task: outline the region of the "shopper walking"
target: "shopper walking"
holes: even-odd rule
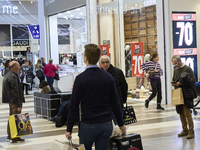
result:
[[[51,89],[53,89],[53,84],[55,76],[55,72],[58,70],[59,66],[58,64],[55,68],[55,65],[52,64],[53,60],[54,59],[49,59],[49,63],[46,65],[45,66],[43,70],[43,71],[47,78],[47,81]]]
[[[44,80],[45,80],[43,71],[44,67],[42,64],[42,60],[40,59],[38,59],[37,64],[35,66],[35,71],[36,75],[40,81],[40,83]]]
[[[18,75],[19,69],[20,71],[20,66],[18,62],[16,61],[12,61],[10,64],[10,70],[5,76],[3,80],[2,97],[3,104],[4,103],[9,103],[9,115],[18,114],[20,114],[22,109],[22,103],[26,102],[25,101],[23,93],[21,88],[19,79],[17,73]],[[17,138],[11,139],[11,135],[10,130],[9,123],[8,121],[7,128],[7,141],[12,141],[10,142],[15,143],[18,141],[24,141],[23,139],[19,138]]]
[[[161,106],[162,94],[161,85],[161,81],[160,76],[164,75],[163,74],[163,70],[161,69],[161,65],[158,63],[159,59],[159,55],[156,53],[155,53],[150,60],[145,63],[141,65],[142,69],[149,73],[150,82],[152,89],[152,93],[148,99],[146,100],[145,101],[145,107],[148,108],[150,100],[151,101],[157,94],[157,105],[156,109],[163,110],[165,109]]]
[[[27,83],[26,78],[26,77],[28,74],[32,74],[32,71],[30,66],[29,65],[29,61],[26,60],[24,64],[24,65],[21,66],[20,73],[20,77],[22,85],[22,89],[24,92],[24,86],[26,90],[26,95],[29,95],[28,91],[28,87],[29,87],[31,83]]]
[[[190,67],[182,63],[180,56],[176,55],[175,54],[172,58],[172,62],[175,67],[172,80],[172,86],[176,87],[175,88],[175,89],[181,87],[183,92],[184,102],[184,103],[185,104],[176,106],[177,113],[180,114],[180,119],[182,124],[182,128],[183,130],[179,135],[178,133],[178,137],[187,136],[187,139],[191,139],[194,138],[195,134],[194,133],[194,125],[191,112],[190,110],[191,106],[191,101],[193,106],[193,100],[196,96],[195,90],[194,89],[194,85],[196,81],[194,74],[194,73]],[[190,78],[186,77],[188,81],[185,81],[181,78],[183,78],[183,74],[188,73]],[[190,104],[188,106],[188,100]],[[189,130],[188,128],[189,126]]]
[[[119,69],[113,66],[110,61],[110,57],[106,56],[108,55],[103,55],[102,57],[101,55],[100,62],[103,70],[104,70],[108,72],[113,76],[115,83],[116,87],[120,102],[121,108],[123,108],[123,104],[126,103],[127,99],[127,95],[128,87],[125,77],[121,69]]]
[[[107,150],[108,148],[109,140],[112,133],[112,129],[113,129],[111,120],[112,120],[111,114],[113,110],[119,126],[122,131],[122,134],[126,134],[125,133],[126,126],[123,124],[121,108],[115,85],[113,78],[110,74],[103,70],[99,68],[96,64],[100,57],[100,49],[97,45],[93,44],[89,44],[85,45],[84,58],[84,62],[87,67],[85,71],[76,77],[72,92],[71,101],[69,108],[69,113],[67,123],[67,129],[66,136],[68,140],[72,138],[71,137],[73,126],[79,114],[79,105],[81,102],[81,121],[79,131],[80,144],[84,144],[86,149],[86,150],[90,150],[94,142],[95,144],[95,150]]]
[[[3,74],[1,75],[5,76],[9,71],[10,70],[9,67],[10,60],[6,60],[4,67]]]
[[[42,64],[45,68],[46,62],[45,64],[45,59],[46,58],[42,57],[41,56]]]

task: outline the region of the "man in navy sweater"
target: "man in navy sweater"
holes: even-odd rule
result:
[[[81,121],[79,131],[80,144],[84,144],[86,150],[91,150],[93,143],[95,143],[95,150],[104,150],[108,149],[109,139],[112,133],[112,119],[111,115],[113,111],[123,135],[125,134],[126,127],[123,122],[121,109],[120,104],[115,85],[113,77],[105,71],[99,68],[96,64],[100,57],[100,53],[101,53],[100,49],[97,45],[93,44],[85,45],[84,58],[84,62],[87,67],[85,71],[76,77],[72,93],[67,123],[67,128],[66,137],[70,141],[72,132],[73,126],[79,114],[79,105],[81,102]]]

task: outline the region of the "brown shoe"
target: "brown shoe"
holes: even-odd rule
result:
[[[194,132],[194,131],[190,132],[189,132],[187,136],[187,139],[193,139],[195,137]]]
[[[184,129],[182,132],[178,134],[178,138],[179,137],[187,136],[188,135],[188,131],[184,131]]]

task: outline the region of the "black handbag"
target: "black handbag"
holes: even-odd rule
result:
[[[55,78],[53,79],[57,80],[61,79],[59,78],[59,74],[57,73],[55,73]]]
[[[148,73],[150,78],[156,77],[155,76],[155,71],[151,71]],[[155,70],[157,68],[157,64],[156,63]]]
[[[33,76],[31,75],[26,75],[26,83],[32,83],[33,81]]]
[[[155,77],[155,73],[156,72],[152,71],[150,72],[149,73],[149,77],[151,78]]]
[[[123,114],[122,112],[123,116],[123,120],[125,125],[132,124],[132,123],[136,123],[137,121],[133,106],[127,106],[127,102],[126,105],[126,107],[123,107]]]

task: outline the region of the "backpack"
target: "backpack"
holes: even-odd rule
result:
[[[42,70],[40,68],[36,73],[36,75],[39,79],[44,78],[44,75]]]

